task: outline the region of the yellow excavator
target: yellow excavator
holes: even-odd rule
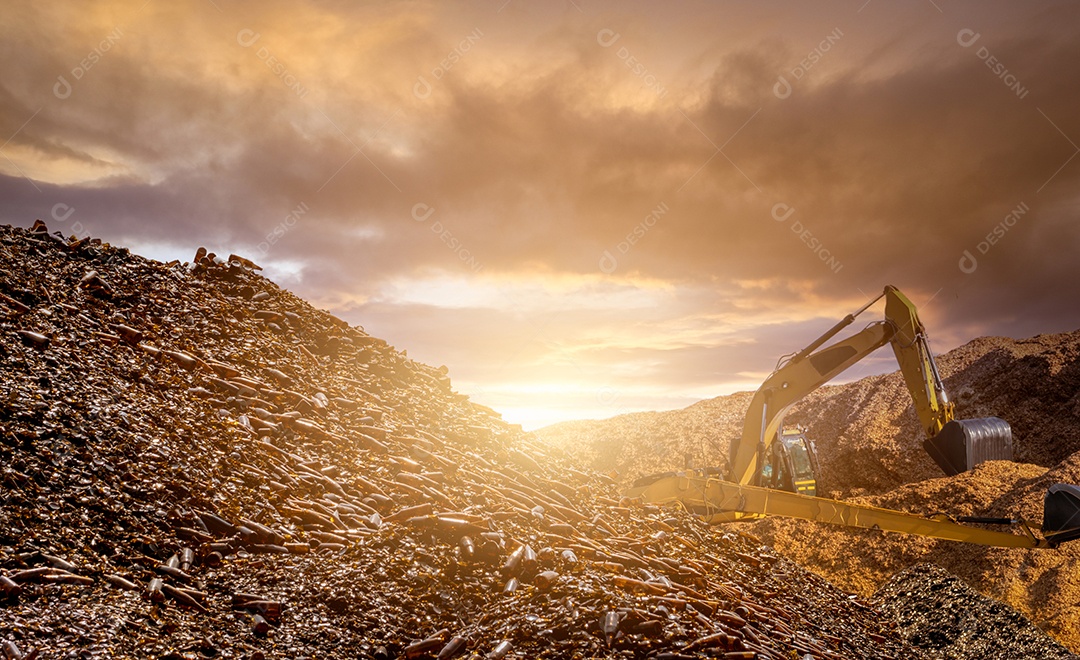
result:
[[[996,417],[958,420],[945,392],[925,331],[912,302],[893,286],[886,286],[881,294],[845,318],[800,351],[782,359],[751,400],[740,439],[731,445],[728,469],[701,468],[644,477],[635,482],[627,495],[650,503],[679,503],[713,524],[777,515],[849,526],[908,533],[992,546],[1046,548],[1080,537],[1080,487],[1057,483],[1046,492],[1041,536],[1025,519],[950,516],[940,513],[924,516],[817,497],[817,466],[814,447],[803,427],[784,428],[783,418],[791,406],[885,344],[891,345],[925,434],[924,448],[947,475],[956,475],[989,460],[1012,460],[1012,432],[1008,423]],[[827,343],[883,297],[885,301],[884,320],[873,322],[855,334],[825,347]],[[1019,533],[986,529],[986,524],[1018,527]]]

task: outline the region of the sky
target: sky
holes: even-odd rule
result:
[[[581,0],[381,3],[198,0],[89,2],[5,2],[0,31],[0,222],[28,227],[39,217],[54,231],[101,238],[152,258],[190,260],[198,246],[252,258],[274,281],[429,364],[448,366],[456,388],[529,429],[562,420],[683,407],[704,398],[757,387],[782,355],[800,348],[892,283],[914,300],[939,353],[982,335],[1027,336],[1080,329],[1080,229],[1080,14],[1072,2],[1059,1],[643,2]],[[896,369],[887,348],[845,374],[845,379]]]

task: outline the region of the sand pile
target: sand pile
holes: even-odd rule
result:
[[[417,363],[385,342],[312,307],[258,275],[256,266],[242,257],[216,258],[200,250],[192,264],[154,262],[96,241],[66,239],[38,225],[33,232],[0,226],[0,644],[6,659],[93,657],[184,658],[538,658],[605,657],[910,658],[921,653],[899,638],[880,611],[773,553],[747,533],[719,534],[677,509],[624,506],[614,481],[535,443],[492,411],[453,391],[446,370]]]
[[[538,439],[547,445],[559,448],[579,463],[601,472],[617,472],[625,483],[630,477],[683,468],[687,455],[696,466],[724,464],[730,442],[741,434],[743,419],[753,393],[739,393],[700,402],[682,410],[662,412],[631,413],[604,420],[571,421],[550,426],[535,432]]]

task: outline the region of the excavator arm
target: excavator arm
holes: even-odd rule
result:
[[[918,317],[915,307],[906,296],[892,286],[886,286],[882,295],[885,299],[885,321],[894,329],[891,341],[893,351],[914,404],[915,410],[928,437],[932,437],[939,433],[946,424],[953,419],[954,411],[953,404],[948,400],[929,345],[926,331]]]

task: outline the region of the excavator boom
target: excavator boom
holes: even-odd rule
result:
[[[1011,429],[1001,420],[954,420],[954,405],[948,401],[927,337],[914,305],[896,287],[886,286],[881,294],[842,320],[820,337],[778,367],[764,382],[751,401],[740,439],[731,446],[729,481],[741,484],[760,485],[760,475],[770,446],[776,439],[787,410],[804,397],[887,343],[891,345],[920,421],[928,437],[924,446],[948,475],[972,468],[978,462],[994,459],[1012,460]],[[868,324],[863,330],[824,348],[820,348],[881,298],[885,298],[885,319]]]

